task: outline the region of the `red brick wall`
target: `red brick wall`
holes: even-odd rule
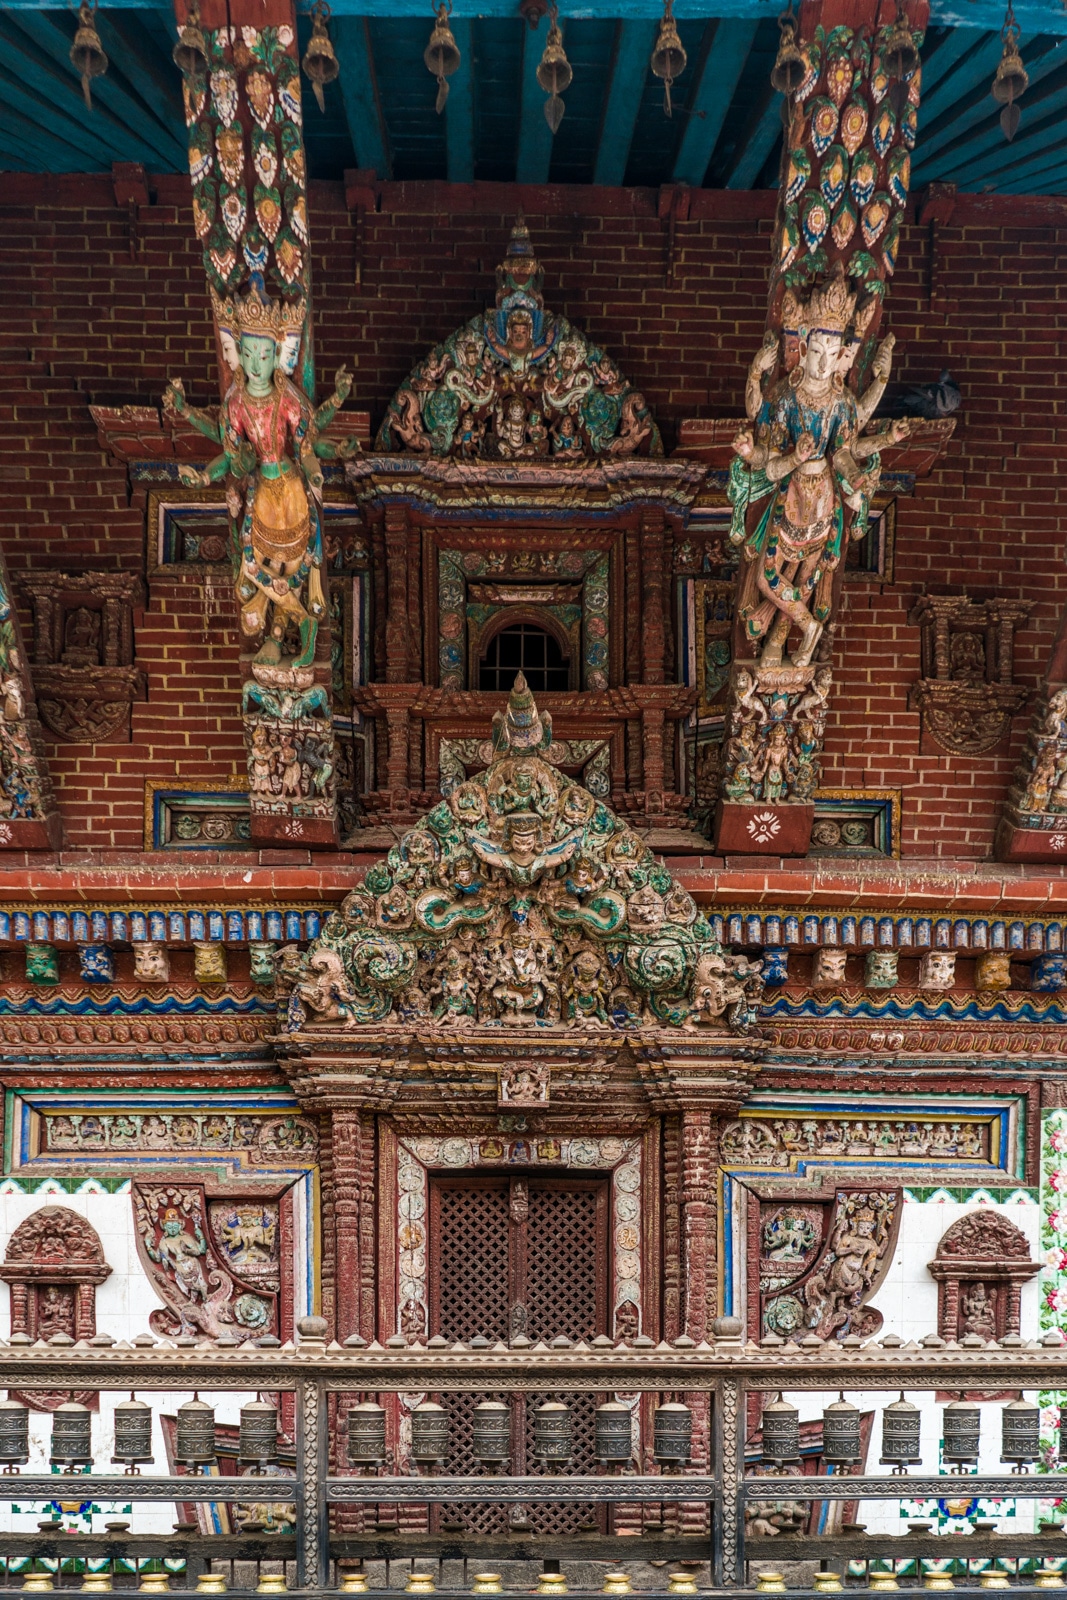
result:
[[[989,855],[996,803],[1004,794],[1027,717],[1016,719],[1010,751],[973,759],[919,754],[918,716],[906,710],[907,689],[919,674],[918,634],[906,617],[924,583],[1034,600],[1033,620],[1017,634],[1017,676],[1037,685],[1067,585],[1054,511],[1062,406],[1053,389],[1062,356],[1057,227],[1067,216],[1059,203],[965,197],[939,239],[939,305],[929,310],[927,230],[907,228],[885,324],[898,338],[897,377],[927,381],[948,365],[965,391],[962,417],[946,460],[898,509],[894,584],[846,589],[838,633],[836,694],[827,737],[824,782],[836,786],[903,787],[905,854],[971,858]],[[324,379],[344,359],[355,371],[355,399],[376,421],[417,356],[486,303],[511,220],[522,205],[544,266],[549,302],[606,344],[650,400],[670,446],[683,416],[738,414],[746,365],[762,334],[772,196],[696,194],[690,220],[677,223],[673,281],[666,286],[667,232],[652,191],[522,190],[502,186],[390,185],[362,225],[362,287],[354,287],[356,239],[340,185],[311,185],[318,356]],[[204,282],[181,179],[158,179],[157,201],[137,219],[143,248],[130,260],[126,211],[112,206],[110,180],[4,177],[0,434],[0,534],[14,575],[28,567],[135,567],[144,561],[144,510],[130,503],[125,474],[101,453],[88,401],[156,400],[169,374],[183,373],[192,400],[214,399],[215,367]],[[49,747],[53,774],[72,844],[109,848],[140,846],[144,778],[223,778],[241,768],[236,631],[227,606],[208,620],[197,584],[152,582],[150,607],[137,628],[138,658],[150,678],[149,702],[135,708],[131,745]]]

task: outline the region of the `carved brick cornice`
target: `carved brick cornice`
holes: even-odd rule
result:
[[[348,483],[360,503],[381,505],[398,501],[422,511],[502,512],[539,508],[567,512],[611,513],[642,504],[659,504],[682,513],[692,505],[704,483],[704,467],[681,459],[647,458],[606,458],[581,463],[463,461],[429,457],[365,454],[345,465]]]

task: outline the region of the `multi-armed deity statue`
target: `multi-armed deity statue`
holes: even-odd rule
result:
[[[290,946],[279,955],[279,982],[289,1030],[399,1024],[406,1028],[557,1027],[584,1029],[720,1027],[745,1032],[753,1020],[761,986],[758,964],[722,950],[696,905],[636,834],[583,787],[559,773],[549,717],[540,715],[520,673],[506,710],[495,717],[487,769],[461,784],[398,842],[330,918],[306,955]]]
[[[741,652],[760,652],[755,663],[735,658],[734,692],[724,760],[724,795],[736,802],[810,801],[818,782],[818,757],[831,681],[829,666],[815,666],[817,648],[830,614],[835,580],[849,540],[866,534],[869,501],[879,482],[881,448],[905,439],[910,424],[898,420],[875,432],[864,432],[888,382],[894,338],[885,338],[874,356],[871,381],[859,396],[846,383],[879,304],[873,295],[862,305],[840,267],[802,298],[789,289],[782,304],[783,335],[769,332],[750,369],[746,389],[747,426],[736,435],[729,493],[734,512],[730,540],[741,548],[738,612]],[[772,383],[782,343],[786,375]]]
[[[253,811],[293,811],[309,818],[332,818],[334,759],[328,696],[314,681],[317,633],[325,611],[321,509],[323,476],[320,461],[349,453],[350,445],[338,445],[322,436],[351,389],[351,378],[344,368],[337,371],[333,393],[316,409],[290,378],[304,333],[306,302],[272,300],[256,280],[247,295],[224,301],[212,292],[220,343],[234,377],[218,415],[189,405],[180,379],[168,384],[164,403],[222,450],[204,469],[182,466],[182,481],[203,486],[226,479],[236,589],[242,634],[261,643],[251,663],[253,679],[243,688]]]

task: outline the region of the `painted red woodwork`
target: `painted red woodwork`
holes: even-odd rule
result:
[[[788,804],[742,804],[726,801],[717,806],[715,849],[719,854],[804,856],[809,848],[814,817],[814,805]]]

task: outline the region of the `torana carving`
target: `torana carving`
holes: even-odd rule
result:
[[[504,262],[497,269],[496,307],[466,323],[421,361],[391,400],[376,441],[377,451],[509,460],[549,457],[561,462],[599,456],[663,455],[661,439],[644,397],[622,377],[611,358],[564,318],[545,309],[542,291],[544,274],[522,219],[513,227]]]
[[[42,722],[61,741],[93,743],[117,737],[129,737],[132,702],[146,698],[146,677],[134,664],[133,611],[145,603],[144,582],[134,574],[98,572],[72,575],[61,573],[31,573],[21,579],[21,587],[31,600],[34,616],[34,679]]]
[[[694,903],[636,834],[583,787],[559,773],[549,717],[540,715],[520,673],[505,711],[495,716],[489,768],[458,786],[370,870],[305,954],[287,946],[278,957],[280,998],[290,1029],[420,1020],[439,1026],[470,1028],[485,1024],[589,1029],[716,1026],[744,1032],[751,1026],[761,990],[759,964],[723,951]]]
[[[884,1278],[891,1261],[899,1223],[902,1190],[862,1190],[838,1189],[825,1247],[808,1271],[764,1307],[764,1324],[771,1331],[787,1337],[810,1331],[824,1339],[853,1333],[867,1337],[881,1327],[883,1314],[865,1304]]]
[[[969,1212],[950,1226],[940,1240],[934,1261],[927,1268],[938,1283],[938,1331],[943,1338],[955,1340],[974,1334],[988,1340],[1021,1333],[1021,1287],[1039,1272],[1039,1264],[1032,1260],[1029,1241],[1021,1229],[1001,1214],[986,1208]]]
[[[1014,630],[1028,619],[1031,603],[1008,600],[973,601],[965,595],[924,595],[917,601],[908,622],[922,630],[922,676],[909,692],[909,709],[921,711],[924,749],[974,756],[991,749],[1008,733],[1012,716],[1020,709],[1027,696],[1026,687],[1014,683]]]
[[[111,1274],[99,1236],[87,1220],[69,1207],[50,1205],[38,1209],[17,1226],[10,1238],[0,1270],[0,1279],[11,1287],[11,1331],[45,1339],[59,1332],[74,1338],[90,1338],[96,1333],[95,1288]]]
[[[255,1208],[225,1204],[214,1207],[213,1226],[207,1220],[204,1190],[197,1184],[134,1185],[133,1200],[139,1253],[143,1264],[165,1308],[151,1313],[150,1325],[158,1334],[171,1335],[198,1332],[215,1339],[227,1331],[239,1337],[274,1331],[278,1252],[277,1208],[256,1203]],[[246,1259],[253,1269],[244,1273]]]

